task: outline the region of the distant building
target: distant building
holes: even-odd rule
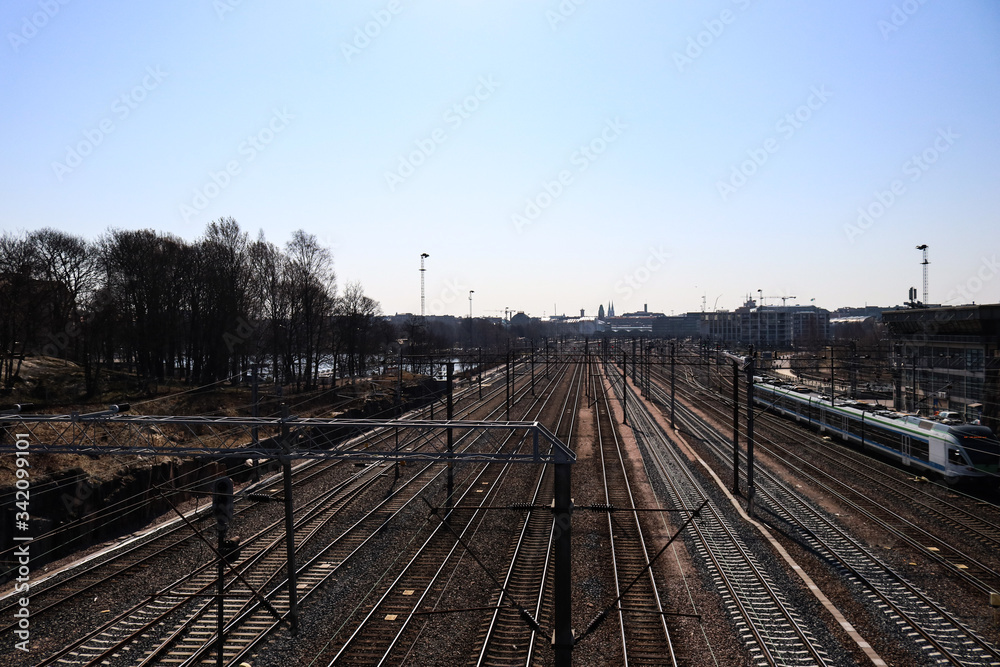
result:
[[[701,316],[705,313],[695,312],[691,312],[680,315],[670,316],[663,315],[654,319],[653,326],[653,335],[662,338],[676,338],[680,339],[698,337],[700,332]]]
[[[747,344],[751,343],[763,348],[788,347],[826,340],[830,334],[830,311],[813,306],[757,306],[754,300],[748,300],[744,306],[732,311],[721,311],[700,313],[699,335],[715,340]]]
[[[873,315],[850,315],[852,316],[832,317],[829,319],[830,325],[831,337],[840,340],[859,339],[874,331],[879,318]]]
[[[519,311],[510,318],[510,322],[511,326],[515,326],[519,325],[523,326],[531,323],[532,319],[522,311]]]
[[[647,333],[652,334],[654,322],[657,318],[655,315],[632,314],[617,317],[615,316],[605,318],[606,329],[612,332],[623,333]]]
[[[1000,397],[1000,304],[886,310],[882,316],[890,337],[896,386],[895,396],[896,408],[927,414],[942,410],[959,411],[969,422],[978,419],[995,431],[1000,427],[999,401]]]

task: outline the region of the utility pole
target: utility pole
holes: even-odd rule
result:
[[[549,345],[547,336],[543,338],[545,346],[545,367],[546,379],[550,378],[549,377]]]
[[[224,663],[224,626],[225,622],[224,613],[225,569],[226,555],[228,551],[226,541],[227,532],[231,524],[233,511],[233,483],[229,477],[221,477],[215,481],[213,491],[213,513],[217,523],[219,559],[217,565],[217,633],[216,653],[217,657],[216,666],[221,667]]]
[[[639,397],[645,397],[644,372],[644,353],[642,344],[640,341],[638,349],[638,374],[635,373],[635,365],[633,365],[633,382],[636,384],[639,391]]]
[[[703,361],[703,365],[705,373],[705,384],[707,389],[711,390],[710,376],[708,362],[708,355],[709,341],[702,341],[701,348],[701,354]]]
[[[734,469],[733,486],[733,493],[739,495],[739,398],[739,364],[734,360],[732,364],[733,376],[733,465]]]
[[[251,395],[252,409],[252,417],[256,418],[259,417],[259,386],[258,367],[256,363],[251,365],[252,373]],[[255,425],[251,430],[251,437],[252,441],[251,445],[254,450],[258,450],[259,440],[259,427]],[[259,481],[259,463],[255,459],[253,468],[254,474],[254,482]]]
[[[533,398],[535,395],[535,344],[532,338],[531,345],[530,361],[531,367],[531,389]]]
[[[834,404],[835,384],[834,361],[834,348],[832,342],[830,345],[830,373],[831,377],[830,394],[830,405],[833,406]]]
[[[747,512],[751,519],[754,515],[754,496],[755,492],[754,479],[754,384],[755,364],[754,347],[750,344],[747,367],[747,427],[748,431],[747,438]]]
[[[650,360],[651,346],[648,342],[645,347],[643,380],[644,394],[648,397],[650,393]]]
[[[632,377],[634,383],[636,379],[636,351],[637,341],[634,336],[632,339],[632,355],[631,357],[632,365],[631,375]]]
[[[849,372],[850,394],[852,399],[857,399],[857,379],[858,361],[857,346],[856,341],[852,340],[850,343],[850,350],[851,354],[849,362]]]
[[[511,353],[509,348],[506,355],[505,371],[506,409],[506,420],[510,422],[511,381]]]
[[[478,367],[478,383],[479,399],[482,400],[482,376],[483,364],[482,349],[481,345],[478,349],[479,362]]]
[[[903,378],[906,367],[906,359],[903,355],[903,351],[898,344],[894,349],[892,369],[892,409],[902,411],[907,409],[903,407]]]
[[[298,611],[295,554],[293,504],[291,461],[291,446],[288,423],[289,413],[287,404],[283,403],[281,407],[281,436],[280,440],[283,451],[281,459],[283,475],[283,490],[285,510],[286,553],[288,581],[289,615],[292,635],[297,635],[298,629]]]
[[[572,516],[573,506],[571,489],[572,467],[562,449],[557,449],[553,475],[553,494],[552,511],[554,524],[552,553],[553,557],[553,637],[554,663],[556,667],[571,667],[574,638],[572,627]]]
[[[622,380],[623,384],[622,399],[623,417],[622,424],[626,426],[627,422],[627,366],[628,362],[627,353],[623,352],[622,355]]]
[[[671,428],[676,430],[675,413],[675,347],[676,343],[672,341],[670,345],[670,365],[671,369],[670,382],[670,404]]]
[[[469,343],[471,349],[473,338],[473,298],[474,290],[469,290],[469,332],[470,336]]]
[[[398,357],[397,382],[396,403],[396,412],[397,416],[402,413],[402,386],[403,364],[403,347],[400,345]]]
[[[719,387],[719,391],[720,395],[724,392],[723,381],[723,377],[721,367],[721,343],[717,342],[716,345],[716,352],[715,359],[718,378]]]
[[[452,460],[453,454],[453,429],[450,425],[447,429],[447,451],[449,459],[447,465],[447,478],[446,517],[450,520],[452,506],[453,486],[453,464]],[[447,371],[446,388],[447,392],[446,413],[446,417],[449,423],[453,418],[453,386],[454,364],[450,359],[447,363]]]
[[[430,356],[429,361],[429,373],[432,383],[432,389],[429,415],[429,419],[434,420],[434,407],[436,400],[436,394],[437,382],[435,374],[433,356]]]

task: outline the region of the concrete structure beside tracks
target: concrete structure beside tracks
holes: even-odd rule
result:
[[[996,432],[1000,424],[998,405],[1000,396],[1000,304],[987,304],[886,311],[882,314],[891,340],[896,389],[895,398],[896,408],[927,414],[942,410],[958,411],[969,421],[980,420]]]

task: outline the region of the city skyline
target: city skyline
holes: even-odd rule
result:
[[[420,254],[426,253],[426,314],[496,316],[507,308],[532,314],[577,313],[614,300],[618,313],[652,309],[666,314],[735,308],[756,294],[825,307],[902,304],[922,281],[920,244],[929,245],[930,303],[998,303],[1000,171],[1000,7],[984,0],[943,3],[853,0],[833,6],[774,7],[746,0],[677,5],[515,1],[498,6],[453,1],[425,5],[386,0],[335,7],[313,2],[281,8],[224,0],[163,7],[17,0],[2,10],[4,99],[0,128],[5,138],[0,205],[3,232],[53,227],[94,240],[109,229],[150,228],[194,241],[210,221],[233,216],[245,231],[283,246],[299,228],[332,249],[339,286],[358,280],[386,313],[420,312]]]

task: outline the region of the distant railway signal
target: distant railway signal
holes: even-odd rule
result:
[[[218,529],[223,532],[227,531],[232,523],[233,511],[233,481],[227,476],[215,480],[213,487],[213,514],[216,520]]]

